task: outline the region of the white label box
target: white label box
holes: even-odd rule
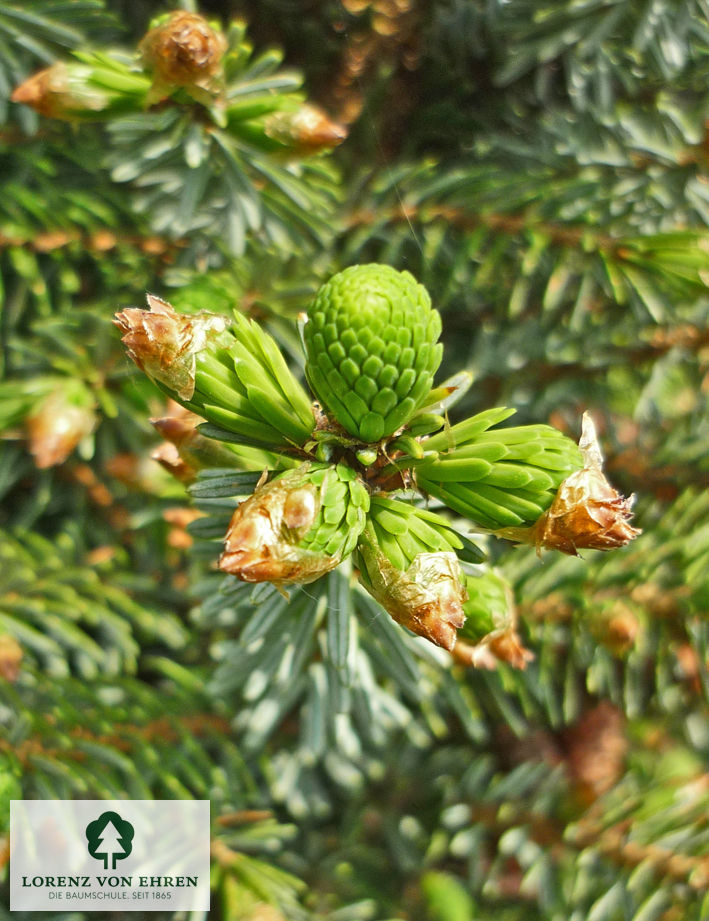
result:
[[[210,805],[208,800],[15,800],[10,803],[10,911],[137,911],[210,910]]]

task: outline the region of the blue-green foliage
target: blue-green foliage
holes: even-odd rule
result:
[[[271,903],[274,919],[472,921],[699,921],[706,917],[709,598],[707,351],[707,8],[703,0],[590,0],[555,3],[443,0],[398,14],[386,5],[255,0],[218,5],[220,15],[249,14],[250,51],[242,27],[230,82],[236,98],[317,98],[334,118],[364,108],[339,150],[316,158],[284,157],[245,131],[209,122],[194,100],[78,126],[50,120],[8,101],[13,87],[39,68],[79,51],[106,55],[121,40],[123,62],[163,4],[114,0],[20,0],[0,4],[0,366],[0,890],[8,891],[4,844],[9,798],[26,797],[203,797],[212,800],[215,917],[247,921]],[[611,481],[626,495],[636,491],[640,537],[626,550],[576,559],[511,548],[490,553],[515,595],[522,643],[535,654],[525,670],[468,668],[394,625],[345,567],[284,597],[271,587],[246,585],[213,569],[231,513],[262,473],[206,472],[188,492],[148,459],[157,442],[146,420],[167,413],[162,395],[127,363],[109,320],[117,307],[142,304],[147,289],[183,310],[239,311],[263,321],[297,369],[303,358],[293,320],[325,277],[357,261],[381,261],[413,272],[443,313],[446,375],[466,366],[476,378],[450,424],[491,406],[516,406],[521,422],[550,422],[576,439],[585,408],[597,419]],[[50,390],[78,385],[90,396],[97,426],[60,465],[39,470],[27,448],[27,419]],[[171,515],[192,502],[203,514],[185,530]]]

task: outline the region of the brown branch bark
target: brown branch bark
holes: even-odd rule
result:
[[[116,724],[114,732],[97,734],[83,727],[76,727],[68,732],[69,738],[110,746],[124,752],[132,751],[139,740],[149,742],[156,740],[167,741],[176,741],[179,737],[180,731],[186,731],[196,736],[204,735],[210,732],[227,733],[231,730],[228,720],[210,713],[201,713],[172,718],[163,717],[142,725],[132,724]],[[29,767],[33,757],[38,756],[77,761],[83,761],[88,755],[80,748],[46,747],[43,742],[41,736],[32,736],[15,745],[5,739],[0,739],[0,751],[12,752],[23,766]]]
[[[178,250],[186,246],[183,240],[174,241],[155,236],[143,236],[136,234],[120,234],[105,229],[89,234],[78,231],[62,230],[46,231],[31,235],[10,235],[0,232],[0,248],[25,248],[37,253],[48,253],[78,243],[88,252],[99,254],[110,251],[120,246],[126,246],[137,249],[146,255],[168,259]]]
[[[596,241],[598,249],[610,253],[617,252],[621,242],[610,236],[594,231],[585,226],[564,226],[529,218],[527,214],[508,214],[493,212],[476,212],[444,205],[425,205],[402,204],[384,211],[375,211],[368,209],[360,209],[352,212],[347,223],[348,230],[375,224],[383,220],[387,223],[407,223],[418,220],[425,222],[441,220],[460,230],[469,231],[484,227],[514,236],[532,228],[547,237],[554,243],[568,247],[577,248],[587,244],[590,237]]]

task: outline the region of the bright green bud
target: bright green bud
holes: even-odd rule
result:
[[[356,458],[361,465],[367,467],[376,462],[378,455],[376,450],[369,448],[364,448],[356,451]]]
[[[549,425],[532,425],[509,428],[490,428],[513,413],[508,409],[495,409],[486,411],[428,439],[424,444],[426,455],[421,461],[414,461],[417,486],[424,492],[438,498],[455,511],[482,526],[493,530],[536,522],[553,501],[559,486],[569,475],[583,466],[582,455],[576,443]]]
[[[433,377],[441,361],[442,347],[437,341],[441,331],[440,314],[432,308],[428,292],[407,272],[399,272],[389,266],[372,264],[352,266],[336,275],[321,287],[310,307],[304,333],[307,356],[306,372],[313,390],[327,411],[347,432],[366,443],[373,443],[391,435],[404,425],[429,396]]]
[[[463,536],[455,531],[445,519],[431,511],[410,504],[402,500],[394,500],[375,495],[371,500],[369,519],[381,548],[393,564],[402,570],[406,569],[419,553],[454,552],[466,561],[479,562],[483,558],[475,546]]]
[[[459,642],[456,648],[456,658],[461,662],[480,667],[494,667],[497,661],[503,661],[518,668],[524,668],[532,656],[522,645],[516,631],[517,617],[511,586],[493,570],[488,569],[466,577],[467,600],[463,606],[466,619],[458,634]]]
[[[466,622],[460,633],[460,638],[472,643],[478,643],[496,631],[505,630],[514,624],[514,608],[510,586],[502,577],[489,568],[466,576],[466,584],[468,599],[465,604]]]
[[[579,549],[611,550],[626,545],[642,532],[629,524],[635,497],[625,498],[610,485],[603,472],[603,460],[593,421],[588,413],[583,413],[582,434],[579,446],[583,459],[583,468],[572,472],[561,484],[549,508],[531,527],[521,528],[514,527],[499,529],[496,533],[502,537],[536,545],[538,553],[543,547],[576,556]]]
[[[370,494],[352,469],[343,465],[305,464],[280,475],[260,488],[235,510],[225,540],[225,548],[219,563],[221,569],[246,582],[270,581],[278,585],[311,582],[333,569],[353,550],[365,524]]]
[[[216,427],[205,434],[236,442],[285,450],[306,443],[316,423],[307,394],[288,368],[274,340],[254,322],[238,314],[232,319],[204,312],[188,315],[179,314],[167,303],[149,294],[150,311],[129,308],[116,315],[115,322],[124,333],[123,340],[132,359],[172,397]]]
[[[463,602],[466,598],[464,580],[456,552],[465,550],[465,541],[448,527],[443,519],[432,513],[403,502],[374,497],[371,501],[369,522],[360,538],[355,559],[360,571],[360,582],[397,622],[434,643],[449,650],[455,645],[457,631],[464,623]]]

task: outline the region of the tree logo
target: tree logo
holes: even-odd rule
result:
[[[129,856],[132,850],[132,842],[134,835],[134,828],[130,822],[121,818],[118,813],[111,811],[106,811],[88,825],[86,829],[86,833],[89,854],[96,859],[103,859],[105,869],[115,869],[117,860],[124,859]]]

